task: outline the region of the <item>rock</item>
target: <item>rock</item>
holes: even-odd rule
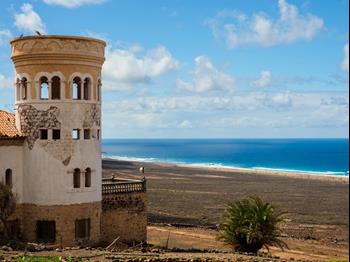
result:
[[[37,252],[45,250],[45,246],[43,245],[38,244],[34,243],[28,243],[26,247],[27,250],[31,252]]]
[[[13,251],[13,249],[11,247],[7,246],[3,246],[2,245],[1,250],[6,251]]]

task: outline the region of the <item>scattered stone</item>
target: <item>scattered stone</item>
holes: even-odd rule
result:
[[[3,246],[2,245],[1,250],[6,251],[13,251],[13,249],[11,247],[7,246]]]
[[[34,252],[39,252],[45,250],[45,246],[41,244],[32,243],[28,243],[26,247],[27,251]]]

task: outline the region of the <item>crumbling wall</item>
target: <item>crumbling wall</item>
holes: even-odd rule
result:
[[[137,242],[147,242],[147,213],[146,211],[147,201],[145,192],[132,192],[134,193],[117,194],[103,195],[102,205],[101,226],[101,237],[103,242],[110,242],[119,237],[119,241],[128,243]]]
[[[36,140],[39,138],[39,133],[40,129],[53,129],[55,128],[60,129],[61,125],[57,118],[59,114],[59,108],[52,106],[47,110],[37,110],[34,106],[30,105],[19,105],[18,108],[18,112],[20,116],[20,120],[21,130],[22,134],[26,137],[29,149],[33,148]]]
[[[93,104],[85,109],[85,111],[83,125],[84,128],[92,128],[94,124],[99,127],[101,123],[101,119],[100,106],[95,104]]]

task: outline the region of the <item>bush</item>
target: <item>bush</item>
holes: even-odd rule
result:
[[[10,187],[0,182],[0,222],[2,223],[4,232],[4,236],[6,237],[8,236],[8,232],[7,221],[11,214],[13,214],[16,208],[16,197],[13,193]]]
[[[280,232],[279,225],[283,220],[282,213],[276,213],[274,206],[269,203],[264,203],[259,197],[251,197],[238,201],[229,204],[223,217],[223,221],[220,225],[220,231],[218,237],[218,239],[231,245],[238,251],[253,253],[257,253],[260,248],[276,245],[282,249],[287,246],[284,242],[278,239]]]

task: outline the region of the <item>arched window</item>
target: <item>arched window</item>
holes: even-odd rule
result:
[[[5,185],[12,187],[12,169],[6,169],[5,174]]]
[[[73,187],[76,188],[80,188],[80,170],[81,169],[78,168],[74,169],[73,178]]]
[[[76,100],[80,100],[81,98],[81,79],[79,77],[75,77],[73,80],[72,87],[72,98]]]
[[[84,100],[90,100],[90,90],[91,82],[89,78],[86,78],[84,81],[84,87],[83,85],[84,93]]]
[[[100,101],[101,97],[101,91],[102,83],[100,79],[99,78],[97,85],[97,101]]]
[[[44,76],[40,78],[40,99],[48,99],[49,97],[49,85],[48,78]]]
[[[90,168],[86,168],[85,173],[85,187],[91,187],[91,170]]]
[[[60,79],[58,76],[54,76],[52,79],[51,96],[52,99],[59,100],[61,95],[60,94],[61,89],[60,86],[61,86]]]
[[[27,80],[24,76],[21,80],[22,98],[21,96],[22,100],[27,100]]]
[[[19,101],[20,99],[20,81],[17,77],[16,82],[16,100]]]

